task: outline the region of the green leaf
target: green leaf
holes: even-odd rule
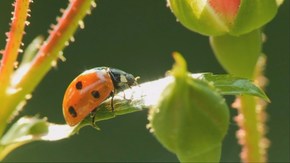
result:
[[[2,138],[0,142],[1,142],[1,145],[6,145],[30,140],[45,134],[48,132],[48,127],[46,124],[46,118],[40,119],[37,117],[24,117],[20,119],[15,123],[14,123]]]
[[[10,128],[1,139],[0,142],[0,160],[1,160],[12,151],[22,145],[35,141],[43,140],[44,141],[54,141],[62,139],[67,138],[71,135],[74,134],[74,128],[70,127],[66,125],[60,125],[47,122],[46,118],[41,119],[37,116],[33,117],[23,117],[13,124]]]
[[[44,40],[44,37],[42,36],[37,36],[27,47],[24,52],[23,57],[21,61],[21,65],[20,66],[23,64],[26,64],[32,61],[40,47]]]
[[[268,102],[270,102],[270,100],[267,96],[264,91],[255,85],[251,80],[243,78],[232,76],[234,75],[214,75],[211,73],[204,73],[200,78],[212,83],[214,87],[218,89],[222,95],[250,95],[259,97],[263,99]]]

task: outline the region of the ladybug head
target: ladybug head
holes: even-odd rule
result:
[[[132,86],[137,85],[136,79],[137,81],[138,77],[135,78],[132,74],[127,73],[121,70],[113,68],[110,68],[109,73],[112,79],[115,89],[119,90],[123,90],[124,89]]]

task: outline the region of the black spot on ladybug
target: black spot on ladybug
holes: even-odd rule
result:
[[[95,90],[91,92],[91,94],[95,99],[96,97],[96,99],[100,97],[100,93],[97,91]]]
[[[68,110],[71,116],[75,118],[76,116],[77,118],[77,114],[73,106],[70,106]]]
[[[82,89],[82,82],[80,81],[78,81],[75,86],[77,87],[75,88],[79,90]]]

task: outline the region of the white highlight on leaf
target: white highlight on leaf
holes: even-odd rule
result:
[[[156,106],[158,103],[158,101],[162,95],[163,92],[169,84],[173,82],[174,78],[171,76],[169,76],[161,79],[148,82],[134,86],[131,88],[125,90],[124,93],[122,92],[118,93],[117,96],[122,97],[125,92],[126,97],[130,97],[128,98],[132,99],[132,103],[134,103],[134,101],[140,101],[137,103],[143,103],[141,104],[145,106],[140,106],[140,109],[143,109],[143,107],[149,107]],[[203,75],[201,74],[193,74],[192,77],[195,78],[199,78]]]
[[[67,125],[51,124],[50,124],[48,128],[48,134],[45,135],[40,138],[41,140],[52,141],[60,140],[66,138],[68,138],[72,133],[74,129],[74,127],[71,127]]]
[[[12,77],[12,88],[10,89],[15,89],[14,86],[18,84],[23,77],[25,75],[29,68],[30,67],[29,64],[21,64],[21,65],[15,72]],[[10,90],[8,92],[12,93],[14,91]]]

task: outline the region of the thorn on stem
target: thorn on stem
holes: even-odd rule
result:
[[[32,98],[32,95],[30,94],[26,94],[25,97],[26,100],[28,100]]]
[[[71,43],[72,42],[76,41],[75,40],[75,39],[72,35],[70,38]]]
[[[49,29],[48,32],[49,36],[52,32],[52,30]]]
[[[18,49],[19,54],[20,53],[23,53],[23,49]]]
[[[17,69],[19,65],[19,62],[17,61],[15,61],[13,66],[14,66],[15,69]]]
[[[93,2],[92,0],[91,5],[94,9],[97,5],[94,0]]]
[[[5,32],[6,37],[9,38],[10,36],[10,32]]]
[[[27,26],[31,23],[29,21],[25,21],[25,25]]]
[[[57,61],[55,60],[51,62],[51,66],[53,67],[57,67]]]
[[[57,26],[55,24],[51,24],[50,27],[52,30]]]
[[[85,26],[83,21],[81,20],[78,22],[81,29],[84,29]]]
[[[57,16],[59,17],[56,17],[56,21],[59,22],[61,18],[62,17]]]
[[[60,11],[62,14],[65,12],[65,9],[61,8]]]
[[[61,61],[64,62],[66,61],[66,58],[64,56],[62,51],[60,51],[58,56]]]

